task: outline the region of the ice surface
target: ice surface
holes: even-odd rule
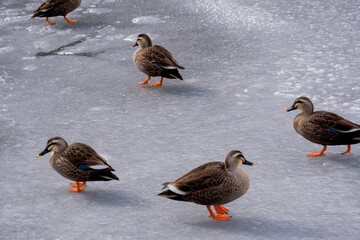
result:
[[[360,124],[360,28],[359,1],[294,1],[244,0],[127,1],[115,0],[85,0],[80,7],[67,17],[80,20],[75,24],[67,23],[62,17],[52,18],[57,24],[50,27],[43,18],[30,19],[32,12],[42,1],[2,0],[0,7],[0,114],[1,191],[0,239],[278,239],[358,239],[360,234],[360,145],[354,145],[350,155],[340,155],[346,146],[329,147],[324,157],[312,158],[306,157],[307,152],[320,150],[321,146],[306,141],[293,130],[292,121],[296,114],[283,112],[298,96],[305,95],[313,100],[316,110],[329,110]],[[255,163],[254,167],[243,166],[252,179],[248,194],[226,205],[232,217],[227,223],[210,219],[204,206],[156,197],[161,189],[161,183],[175,179],[193,168],[209,161],[221,161],[233,149],[240,149],[247,159]],[[73,194],[66,191],[69,182],[51,169],[46,156],[36,159],[35,155],[42,151],[48,138],[58,135],[64,137],[69,143],[82,142],[89,144],[115,168],[120,181],[90,182],[83,194]],[[156,88],[136,85],[147,77],[131,62],[134,50],[131,46],[139,33],[147,33],[155,43],[166,47],[186,69],[181,71],[184,81],[165,79],[163,87]]]

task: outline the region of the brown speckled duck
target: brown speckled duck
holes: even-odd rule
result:
[[[314,112],[313,104],[309,98],[303,96],[296,99],[293,105],[284,111],[287,112],[297,109],[303,111],[295,117],[293,124],[295,131],[311,142],[323,145],[322,151],[309,153],[308,156],[319,156],[323,155],[328,145],[348,145],[347,150],[341,154],[349,153],[351,149],[351,144],[355,144],[360,142],[360,125],[354,123],[334,113],[323,111],[318,111]]]
[[[81,192],[85,189],[80,186],[86,185],[86,181],[100,181],[119,180],[117,176],[112,173],[112,171],[116,171],[107,163],[107,161],[98,154],[88,145],[81,143],[74,143],[69,146],[63,138],[59,137],[54,137],[48,140],[46,147],[37,157],[42,156],[48,152],[52,152],[50,156],[50,164],[52,168],[64,177],[77,182],[70,184],[75,188],[67,190],[71,192]]]
[[[46,17],[46,21],[50,24],[55,24],[55,22],[51,21],[49,21],[49,17],[59,16],[63,16],[66,21],[72,23],[78,22],[78,20],[71,20],[66,17],[66,15],[76,9],[81,4],[81,0],[47,0],[39,6],[34,12],[32,18],[39,17]]]
[[[178,69],[186,69],[179,65],[168,50],[161,46],[157,45],[152,46],[152,42],[148,35],[144,34],[140,34],[137,38],[136,43],[131,47],[139,46],[140,48],[136,50],[133,56],[133,60],[137,67],[141,71],[148,75],[148,78],[144,81],[137,84],[141,85],[144,84],[148,84],[152,76],[161,76],[160,82],[150,83],[154,87],[162,85],[164,76],[166,78],[184,80],[178,71]]]
[[[240,151],[235,150],[230,152],[229,152],[224,162],[209,162],[194,169],[173,182],[167,182],[163,184],[167,189],[157,195],[165,198],[166,197],[173,200],[193,202],[199,204],[206,205],[211,217],[217,220],[227,221],[230,216],[225,214],[230,211],[221,205],[228,203],[240,197],[246,193],[249,187],[250,181],[249,177],[245,170],[240,166],[243,164],[253,166],[254,164],[246,160]],[[216,216],[211,209],[212,204],[217,214]]]

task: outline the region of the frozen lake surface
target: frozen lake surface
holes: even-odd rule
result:
[[[322,147],[307,141],[292,129],[292,120],[298,112],[284,113],[297,97],[304,95],[312,99],[316,110],[331,111],[360,124],[360,4],[358,0],[300,1],[240,0],[214,1],[208,0],[160,1],[84,0],[81,6],[67,16],[80,21],[72,25],[61,17],[51,18],[58,23],[50,27],[43,18],[29,19],[41,0],[0,0],[0,151],[1,155],[0,182],[0,239],[252,239],[360,239],[360,145],[354,145],[350,154],[340,155],[347,146],[329,147],[325,156],[314,158],[305,156],[311,151],[320,151]],[[157,197],[163,182],[173,180],[195,167],[210,161],[223,161],[227,153],[235,149],[241,150],[254,167],[243,166],[251,178],[250,189],[243,197],[227,205],[232,217],[227,223],[209,219],[206,207]],[[34,156],[44,149],[47,139],[60,135],[70,143],[82,142],[90,145],[115,168],[120,181],[102,182],[89,182],[84,194],[67,193],[69,181],[50,168],[47,155],[38,159]],[[181,71],[184,81],[165,79],[164,86],[156,88],[136,85],[147,77],[131,62],[134,49],[130,48],[139,33],[147,33],[155,43],[166,47],[186,70]]]

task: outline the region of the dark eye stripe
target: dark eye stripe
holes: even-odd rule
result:
[[[56,143],[52,142],[51,143],[47,145],[47,149],[48,148]]]

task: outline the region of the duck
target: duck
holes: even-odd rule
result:
[[[158,196],[180,201],[194,202],[194,203],[206,206],[211,218],[222,221],[227,221],[231,217],[227,214],[229,210],[222,205],[230,202],[244,195],[247,191],[249,189],[250,181],[248,174],[240,165],[247,165],[254,166],[254,163],[247,161],[241,152],[237,150],[233,150],[228,153],[224,162],[209,162],[194,169],[172,182],[167,182],[163,183],[164,189]],[[213,204],[216,214],[212,211],[211,207]]]
[[[314,105],[308,97],[302,96],[294,101],[293,105],[285,110],[286,113],[297,109],[303,111],[295,117],[293,121],[293,126],[296,132],[311,142],[323,145],[323,149],[319,152],[311,152],[306,156],[322,156],[326,150],[328,145],[347,145],[347,150],[341,154],[345,154],[350,153],[351,147],[352,144],[356,144],[360,142],[360,125],[352,122],[334,113],[325,111],[314,111]]]
[[[152,77],[161,76],[160,82],[150,83],[154,87],[161,86],[163,82],[164,77],[166,78],[184,80],[177,69],[186,69],[180,65],[174,58],[168,50],[161,46],[157,45],[152,46],[152,42],[149,36],[145,34],[139,34],[135,44],[130,47],[134,47],[139,46],[139,49],[136,50],[133,55],[133,60],[138,69],[149,76],[145,81],[137,84],[142,85],[148,84]]]
[[[80,187],[86,185],[86,181],[101,181],[120,180],[112,171],[115,171],[104,158],[99,155],[93,148],[83,143],[74,143],[69,146],[63,138],[59,137],[54,137],[49,139],[45,148],[42,152],[37,155],[38,158],[50,152],[51,154],[49,159],[51,167],[62,176],[76,182],[71,184],[73,188],[67,190],[70,192],[81,192],[85,189]]]
[[[74,10],[78,7],[80,6],[82,0],[47,0],[41,4],[34,12],[33,16],[30,18],[41,17],[46,17],[46,22],[50,24],[51,25],[57,23],[53,21],[49,21],[49,17],[62,16],[63,16],[66,21],[71,23],[75,23],[79,21],[75,19],[73,20],[67,19],[66,15]]]

